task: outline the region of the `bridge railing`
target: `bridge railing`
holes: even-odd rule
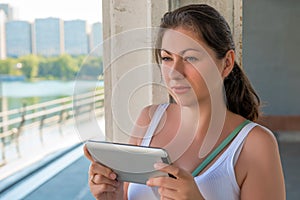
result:
[[[24,104],[21,108],[0,112],[0,119],[6,119],[1,121],[0,122],[0,142],[1,154],[0,166],[6,164],[6,146],[9,144],[14,143],[18,156],[22,156],[22,152],[20,150],[19,138],[25,130],[38,129],[40,133],[36,136],[39,137],[41,143],[43,143],[43,129],[48,128],[60,126],[58,127],[61,132],[61,126],[67,123],[75,123],[74,116],[76,116],[76,122],[85,121],[89,120],[91,117],[104,115],[104,90],[100,89],[94,91],[66,97],[53,100],[28,106]]]

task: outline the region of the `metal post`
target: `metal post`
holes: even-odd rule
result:
[[[42,144],[44,143],[43,138],[43,131],[44,121],[46,118],[46,114],[44,114],[41,119],[40,121],[39,132],[40,140]],[[42,110],[45,111],[45,107],[43,107]]]

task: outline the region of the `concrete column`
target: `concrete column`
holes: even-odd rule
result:
[[[153,64],[154,62],[152,54],[151,43],[153,37],[151,27],[159,25],[160,18],[168,9],[168,1],[154,0],[133,0],[129,1],[115,0],[103,1],[103,32],[104,42],[103,46],[104,50],[103,54],[104,70],[105,98],[105,128],[106,139],[121,142],[127,141],[133,125],[138,115],[142,108],[150,104],[167,101],[167,94],[160,92],[162,88],[151,82],[159,82],[160,77],[158,67]]]
[[[103,50],[104,77],[105,91],[105,129],[106,139],[111,141],[124,142],[128,140],[131,129],[141,109],[149,104],[166,102],[168,99],[164,88],[160,84],[161,79],[159,69],[154,63],[151,45],[153,34],[151,27],[157,27],[161,17],[165,12],[187,4],[196,3],[206,3],[213,6],[222,13],[229,23],[235,38],[238,60],[241,64],[241,43],[242,25],[241,20],[242,14],[241,10],[242,6],[242,0],[163,0],[133,0],[129,1],[115,0],[103,1],[103,35],[104,39]]]

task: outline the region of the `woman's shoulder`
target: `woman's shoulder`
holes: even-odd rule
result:
[[[162,104],[154,104],[146,106],[142,109],[138,118],[139,119],[145,119],[142,121],[146,121],[149,125],[149,121],[150,122],[159,106],[167,106],[167,107],[166,111],[169,112],[173,110],[180,109],[179,105],[172,103],[164,103]]]
[[[249,133],[247,137],[245,142],[246,148],[251,148],[249,149],[258,148],[256,147],[264,148],[264,146],[269,147],[277,147],[277,141],[275,136],[272,131],[267,128],[259,124],[253,128]]]
[[[238,163],[236,163],[240,165],[236,169],[240,181],[239,184],[241,187],[242,192],[242,196],[252,199],[285,199],[284,180],[277,140],[271,131],[262,126],[258,125],[253,128],[249,133],[245,141],[241,154],[240,154]]]
[[[245,159],[250,168],[252,166],[257,166],[265,164],[266,165],[270,165],[272,162],[272,158],[275,155],[279,154],[278,145],[277,141],[273,133],[268,129],[267,128],[260,125],[257,125],[251,130],[246,138],[241,154]]]
[[[139,144],[149,126],[152,119],[158,107],[163,104],[152,104],[153,105],[144,106],[146,107],[142,108],[135,122],[133,129],[131,133],[130,143],[133,144]],[[167,110],[169,110],[168,108],[172,108],[175,106],[170,104],[168,106]],[[164,105],[168,105],[166,104],[164,104]]]
[[[138,119],[136,123],[140,124],[141,123],[143,124],[141,125],[149,124],[149,123],[154,115],[154,114],[159,106],[163,104],[153,104],[151,105],[145,106],[141,111],[138,117]]]

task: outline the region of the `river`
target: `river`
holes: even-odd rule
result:
[[[9,110],[11,109],[18,108],[24,104],[29,105],[51,100],[56,99],[62,97],[69,96],[83,92],[90,91],[94,90],[97,87],[103,87],[104,85],[103,81],[83,81],[85,80],[79,81],[68,81],[48,80],[43,81],[30,82],[22,81],[0,82],[0,96],[7,98],[8,105],[7,106]]]

